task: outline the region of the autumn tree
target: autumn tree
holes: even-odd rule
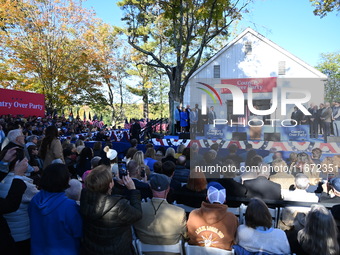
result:
[[[27,1],[12,1],[19,4],[10,10],[14,12],[1,12],[3,22],[2,27],[6,27],[0,32],[1,64],[13,73],[4,75],[0,71],[0,84],[12,88],[32,91],[45,94],[47,109],[60,108],[65,105],[100,102],[106,101],[100,90],[100,84],[93,75],[91,62],[89,63],[86,46],[82,45],[79,39],[83,33],[88,30],[88,26],[92,23],[93,14],[82,8],[81,1],[73,0],[61,0],[50,1],[31,0]],[[21,7],[22,2],[27,4]],[[14,72],[17,77],[13,76]]]
[[[241,12],[246,7],[249,2],[217,0],[191,0],[185,1],[181,0],[153,1],[149,0],[141,1],[123,0],[118,3],[124,12],[125,29],[119,29],[127,35],[129,44],[134,48],[144,54],[148,57],[145,64],[162,69],[166,74],[168,78],[170,86],[169,97],[170,111],[171,117],[173,113],[174,101],[182,102],[185,89],[191,76],[199,66],[205,50],[214,39],[220,36],[227,37],[229,28],[233,21],[241,19]],[[158,47],[163,44],[166,47]]]
[[[122,39],[117,34],[111,25],[106,24],[99,20],[96,20],[90,25],[88,30],[83,35],[82,40],[84,45],[87,45],[86,50],[88,58],[91,62],[93,68],[92,72],[96,79],[103,87],[103,94],[106,98],[106,102],[104,105],[109,106],[111,110],[111,121],[119,122],[125,118],[124,109],[124,100],[126,92],[126,85],[128,74],[126,71],[130,66],[130,51],[127,47]]]
[[[134,84],[128,85],[127,88],[129,92],[137,96],[142,98],[143,106],[143,118],[149,118],[149,107],[150,93],[154,88],[153,84],[153,80],[155,77],[155,68],[144,64],[146,60],[146,56],[137,50],[133,50],[131,53],[132,67],[127,71],[130,76],[134,78]]]
[[[340,101],[340,93],[339,95],[340,87],[340,52],[334,52],[332,53],[327,53],[321,54],[321,61],[316,68],[320,71],[328,76],[327,83],[326,81],[325,88],[325,100],[329,101],[330,102],[336,101]]]
[[[316,16],[320,16],[322,18],[326,16],[329,12],[333,12],[334,11],[338,13],[340,12],[340,1],[338,0],[310,0],[310,1],[315,9],[314,8],[313,12]]]

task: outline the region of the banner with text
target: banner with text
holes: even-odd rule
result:
[[[34,116],[32,115],[43,117],[45,114],[45,95],[41,94],[19,91],[6,89],[0,89],[0,115],[9,114],[15,115]]]
[[[230,79],[222,79],[221,82],[223,84],[234,85],[238,87],[243,93],[247,93],[247,91],[248,87],[253,89],[253,93],[257,93],[272,92],[272,89],[276,87],[277,86],[276,77],[269,77],[265,78],[250,78]],[[227,94],[231,93],[229,89],[223,88],[221,90],[222,95],[223,94]]]

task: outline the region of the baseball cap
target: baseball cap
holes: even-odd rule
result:
[[[159,191],[163,191],[167,189],[168,189],[169,185],[169,179],[166,175],[162,174],[156,174],[152,176],[150,180],[150,186],[152,190]]]
[[[332,178],[329,182],[332,187],[338,192],[340,192],[340,178],[338,177],[334,177],[336,178]]]
[[[226,199],[226,191],[225,189],[220,183],[216,182],[209,182],[207,189],[208,187],[207,193],[208,199],[210,203],[217,203],[224,204],[224,203]]]

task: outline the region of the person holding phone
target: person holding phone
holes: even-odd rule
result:
[[[16,153],[16,158],[17,160],[21,160],[25,158],[24,148],[25,144],[25,136],[23,133],[22,129],[16,129],[9,131],[7,135],[7,138],[9,142],[3,149],[2,152],[4,153],[11,148],[15,147]],[[35,172],[39,171],[39,168],[36,166],[30,166],[29,163],[26,172],[29,173]]]
[[[138,163],[134,160],[130,160],[126,167],[128,172],[130,175],[136,187],[136,189],[140,190],[142,199],[147,200],[147,198],[152,198],[152,192],[148,183],[147,182],[147,177],[145,169],[143,171],[143,165],[142,167],[138,166]]]
[[[9,213],[16,211],[19,207],[22,200],[22,197],[26,189],[26,185],[23,179],[28,166],[28,162],[26,158],[17,162],[16,147],[8,149],[6,152],[2,152],[0,156],[0,182],[7,176],[9,167],[10,164],[14,164],[14,177],[6,197],[0,199],[0,240],[1,254],[8,255],[17,254],[15,244],[9,228],[7,223],[3,215]]]
[[[323,192],[322,193],[320,197],[319,202],[324,203],[329,203],[340,204],[340,177],[335,177],[331,174],[328,174],[328,178],[330,178],[327,183],[327,193]]]
[[[114,184],[111,171],[106,165],[100,165],[92,170],[85,180],[85,188],[82,190],[80,202],[80,210],[83,220],[83,235],[81,249],[81,254],[88,254],[99,255],[103,254],[120,255],[133,255],[131,225],[142,217],[141,201],[140,196],[140,191],[136,190],[134,182],[129,175],[122,176],[123,185],[128,189],[129,201],[122,196],[116,195],[111,195]]]

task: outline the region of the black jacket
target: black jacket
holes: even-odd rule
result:
[[[244,186],[245,186],[247,190],[246,194],[247,198],[251,198],[255,197],[263,199],[274,200],[281,200],[281,185],[273,182],[267,179],[267,178],[263,176],[259,176],[255,179],[249,180],[244,181]]]
[[[133,254],[131,225],[135,222],[142,218],[142,214],[140,192],[137,190],[130,190],[130,201],[120,196],[110,195],[105,195],[100,193],[92,192],[86,189],[83,189],[81,194],[80,205],[80,212],[83,218],[83,235],[81,251],[82,254],[105,255],[109,254],[112,255],[129,255]]]

